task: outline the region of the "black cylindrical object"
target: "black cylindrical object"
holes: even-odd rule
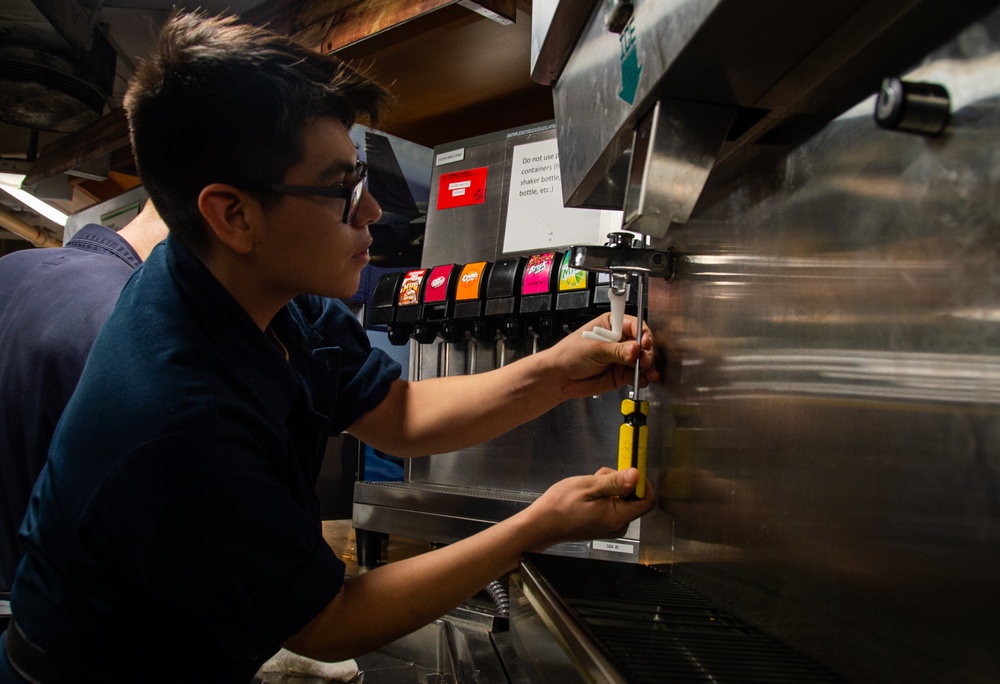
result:
[[[950,99],[948,91],[942,85],[931,83],[903,81],[897,78],[885,78],[882,83],[876,104],[875,113],[876,123],[883,128],[934,137],[943,133],[947,126],[950,116]]]

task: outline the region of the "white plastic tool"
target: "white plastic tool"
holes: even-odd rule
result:
[[[621,340],[623,331],[623,323],[626,301],[626,294],[624,290],[621,294],[616,294],[613,290],[609,290],[609,298],[611,306],[611,323],[612,327],[610,330],[597,325],[590,331],[584,331],[582,334],[584,338],[605,341],[617,342]]]

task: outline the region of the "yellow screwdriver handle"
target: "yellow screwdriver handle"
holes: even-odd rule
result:
[[[622,403],[622,413],[625,420],[621,426],[619,436],[618,470],[634,467],[639,471],[639,478],[635,491],[635,498],[644,498],[646,485],[646,473],[648,430],[645,419],[649,412],[649,405],[647,401],[637,401],[630,399],[624,399]]]

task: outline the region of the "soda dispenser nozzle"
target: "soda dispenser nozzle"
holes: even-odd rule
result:
[[[496,330],[496,350],[499,356],[498,366],[505,366],[507,358],[507,344],[516,342],[521,336],[522,321],[517,317],[519,290],[518,284],[521,280],[526,259],[522,257],[512,257],[495,262],[489,271],[486,288],[486,298],[484,313],[487,322],[493,324],[489,327]]]
[[[610,292],[616,295],[625,296],[627,289],[628,277],[627,273],[619,271],[611,272],[611,279]]]
[[[546,252],[529,256],[524,269],[520,289],[520,298],[518,304],[518,315],[523,318],[527,331],[531,338],[531,353],[538,352],[540,339],[553,337],[556,331],[555,316],[555,307],[560,267],[564,255],[559,252]]]
[[[444,337],[450,341],[459,342],[459,334],[465,342],[468,365],[468,373],[476,374],[479,343],[494,341],[496,334],[495,327],[491,325],[485,315],[486,285],[487,275],[491,267],[490,262],[482,261],[465,264],[459,275],[454,296],[453,320],[446,323],[445,331],[454,326],[453,332],[448,333],[451,338]]]

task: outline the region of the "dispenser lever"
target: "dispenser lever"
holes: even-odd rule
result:
[[[617,247],[607,246],[572,246],[570,250],[570,266],[583,270],[616,273],[642,273],[670,279],[673,274],[673,254],[669,251],[654,250],[628,246]]]

